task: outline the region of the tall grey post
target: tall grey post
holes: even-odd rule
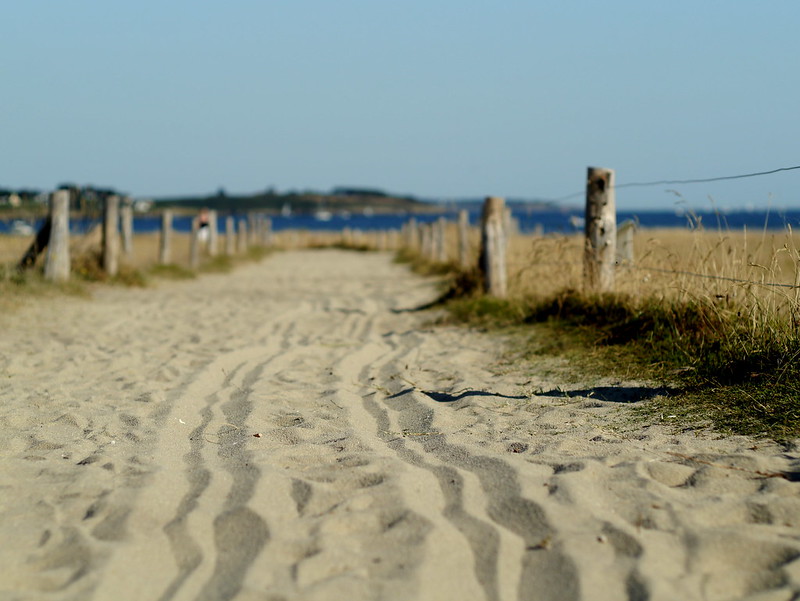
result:
[[[260,241],[258,238],[258,215],[254,212],[249,212],[247,216],[247,222],[248,226],[247,230],[248,234],[248,246],[256,245],[260,243]]]
[[[447,221],[445,217],[441,217],[437,220],[436,227],[438,231],[436,239],[436,246],[435,250],[436,254],[435,261],[442,263],[446,263],[448,259],[447,244]]]
[[[208,226],[209,230],[208,245],[208,252],[209,256],[214,257],[218,255],[219,249],[218,215],[216,210],[209,210],[209,221]]]
[[[197,269],[200,264],[200,220],[199,216],[196,216],[192,219],[191,226],[189,258],[190,269]]]
[[[69,280],[70,274],[69,229],[69,209],[70,193],[66,190],[58,190],[51,195],[50,202],[51,229],[44,271],[46,280],[60,282]]]
[[[616,247],[616,260],[617,264],[630,266],[634,264],[634,235],[636,228],[635,222],[631,220],[627,220],[617,227]]]
[[[238,252],[243,254],[247,252],[248,248],[248,223],[246,219],[243,218],[239,220],[238,229]]]
[[[420,238],[418,228],[418,224],[416,218],[413,217],[408,220],[408,239],[407,246],[412,253],[418,253],[420,249]]]
[[[231,215],[226,218],[226,229],[225,252],[227,256],[231,256],[235,254],[236,243],[235,220]]]
[[[459,262],[461,269],[468,269],[470,266],[469,239],[469,215],[467,210],[459,210],[458,225]]]
[[[162,213],[161,230],[159,253],[159,263],[163,265],[170,263],[171,257],[172,222],[173,216],[172,210],[166,210]]]
[[[614,178],[614,171],[609,169],[588,167],[586,195],[584,267],[584,282],[587,290],[600,293],[613,291],[615,284],[616,230],[616,220]]]
[[[130,198],[125,198],[120,209],[121,231],[122,251],[125,257],[129,259],[133,256],[133,205]]]
[[[484,280],[484,286],[489,295],[499,298],[507,297],[506,235],[504,227],[505,215],[505,203],[503,198],[497,197],[488,197],[485,201],[483,208],[481,234],[481,251],[479,264]]]
[[[266,216],[264,221],[263,244],[266,246],[271,246],[273,242],[272,237],[272,219]]]
[[[116,276],[119,270],[119,251],[120,247],[119,232],[119,209],[120,201],[119,197],[115,195],[111,195],[106,198],[104,204],[104,217],[102,235],[102,254],[103,270],[110,276]]]

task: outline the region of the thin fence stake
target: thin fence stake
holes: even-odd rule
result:
[[[233,256],[235,253],[236,244],[235,233],[235,220],[231,215],[226,218],[226,230],[225,251],[227,256]]]
[[[159,260],[160,264],[164,265],[169,263],[171,259],[172,220],[173,214],[171,210],[165,210],[162,214],[161,231],[159,253]]]
[[[459,213],[458,229],[459,247],[459,263],[462,269],[468,269],[470,264],[469,247],[469,214],[467,210],[461,210]]]
[[[120,209],[121,231],[122,252],[127,259],[133,258],[133,225],[134,221],[133,216],[133,205],[131,199],[126,197]]]
[[[627,220],[617,227],[616,243],[616,264],[630,266],[634,264],[634,235],[636,228],[635,222],[631,220]]]
[[[68,190],[58,190],[51,195],[50,204],[50,217],[51,223],[50,234],[44,272],[45,278],[51,281],[69,281],[70,273],[69,230],[69,207],[70,195]]]
[[[102,257],[103,269],[109,276],[113,276],[117,275],[119,268],[119,205],[120,201],[119,197],[115,195],[111,195],[106,198],[104,202],[104,215],[102,235]]]
[[[505,203],[503,198],[497,197],[487,197],[483,207],[481,235],[481,251],[479,265],[483,274],[485,289],[489,295],[504,299],[507,295],[507,279],[506,252],[507,242],[504,227]]]
[[[435,260],[441,263],[446,263],[448,258],[446,241],[447,227],[447,221],[445,217],[441,217],[437,220],[436,227],[436,242],[435,249],[436,255]]]
[[[613,291],[615,284],[616,234],[616,221],[614,179],[614,170],[591,167],[588,170],[586,193],[584,272],[584,282],[587,290],[600,293]]]
[[[192,218],[191,227],[189,257],[189,264],[191,269],[198,269],[200,262],[200,219],[198,215]]]
[[[218,219],[218,214],[216,210],[208,210],[208,253],[210,257],[216,257],[219,252],[219,242]]]
[[[246,219],[242,218],[239,220],[238,237],[238,252],[243,254],[247,252],[248,248],[248,223]]]

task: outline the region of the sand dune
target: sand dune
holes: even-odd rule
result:
[[[435,297],[435,282],[411,275],[385,255],[322,251],[285,252],[235,272],[141,290],[99,287],[91,299],[46,299],[2,319],[0,345],[0,599],[102,600],[581,599],[792,599],[800,595],[800,451],[742,437],[722,437],[700,430],[680,433],[630,420],[630,407],[660,392],[641,382],[596,381],[565,384],[553,360],[524,365],[503,359],[503,345],[494,337],[460,328],[429,326],[430,314],[407,311]]]

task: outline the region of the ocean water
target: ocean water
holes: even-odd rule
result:
[[[725,229],[738,231],[745,227],[751,230],[781,230],[789,226],[800,232],[800,209],[767,211],[695,212],[690,215],[669,211],[619,211],[617,215],[618,224],[630,219],[643,228],[687,228],[700,226],[709,230]],[[451,221],[457,221],[457,212],[443,212],[434,214],[346,215],[333,214],[329,220],[321,220],[312,215],[270,215],[274,231],[297,229],[313,231],[340,231],[345,228],[372,231],[398,229],[413,216],[420,223],[430,223],[442,216]],[[575,233],[583,230],[583,212],[577,209],[548,211],[528,210],[514,211],[513,216],[518,219],[521,232],[528,233],[539,230],[545,233]],[[135,216],[134,229],[140,233],[150,233],[159,231],[161,221],[158,215]],[[98,218],[72,219],[70,227],[73,234],[83,234],[100,222]],[[189,232],[191,228],[191,216],[174,216],[173,227],[177,232]],[[13,220],[0,218],[0,235],[13,232]],[[480,214],[474,210],[470,215],[470,223],[477,224],[480,220]],[[221,215],[218,221],[219,231],[224,232],[226,215]],[[36,229],[40,228],[43,219],[26,221]],[[237,221],[246,215],[233,215]]]

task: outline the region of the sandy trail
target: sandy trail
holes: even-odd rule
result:
[[[595,382],[565,386],[550,364],[519,365],[503,360],[497,339],[461,328],[427,327],[430,315],[406,311],[435,297],[434,283],[409,274],[385,255],[324,251],[286,252],[228,274],[144,290],[101,288],[92,299],[45,300],[3,319],[0,346],[0,599],[224,600],[457,599],[793,599],[800,595],[800,453],[742,437],[721,438],[701,431],[678,433],[630,421],[629,406],[657,393],[641,383]]]

